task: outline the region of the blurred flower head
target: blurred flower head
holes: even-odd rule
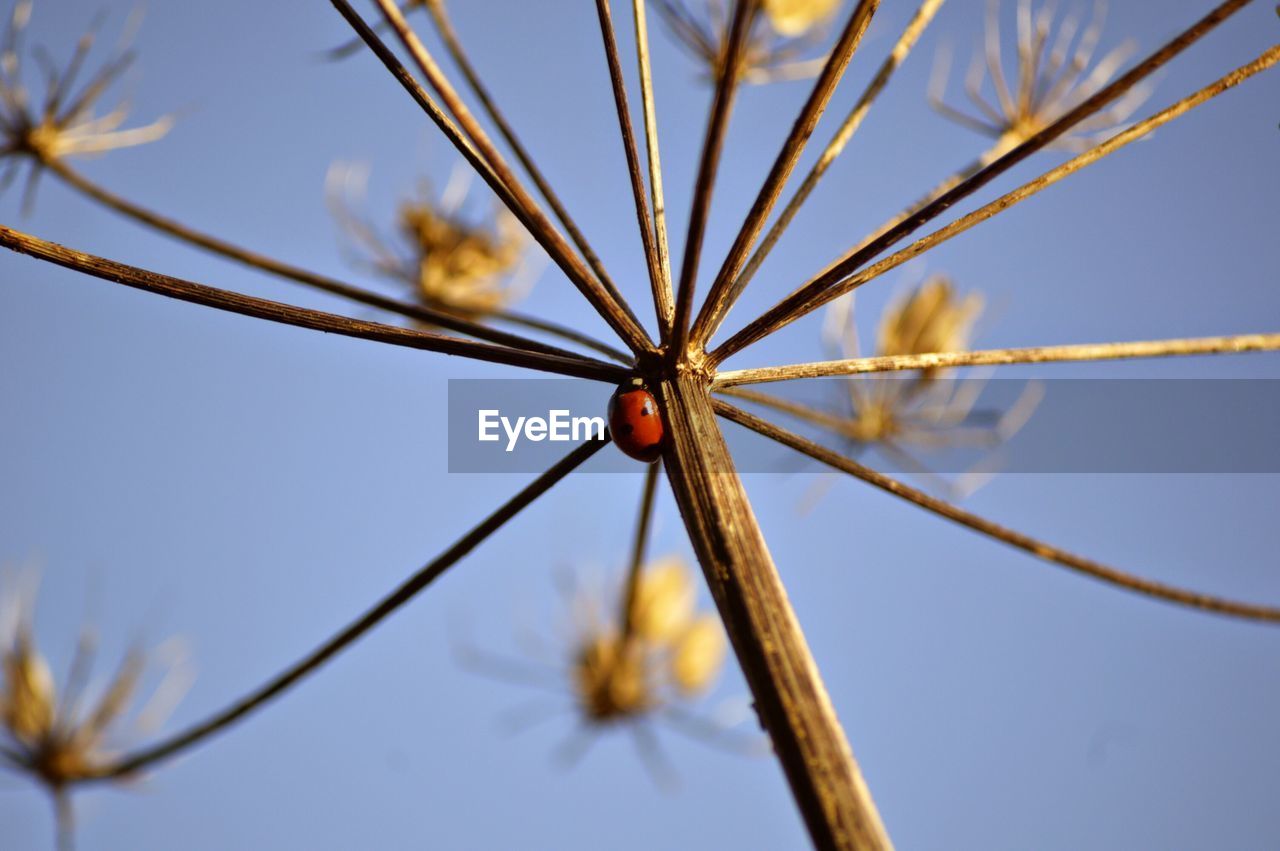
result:
[[[126,99],[105,112],[99,112],[100,101],[137,58],[129,46],[134,25],[129,25],[116,53],[80,85],[79,80],[97,36],[97,23],[82,35],[68,60],[60,65],[39,45],[30,51],[31,57],[40,67],[44,80],[44,97],[35,98],[22,77],[26,61],[24,35],[33,10],[32,0],[20,0],[14,8],[0,48],[0,158],[6,162],[0,176],[0,191],[12,184],[22,158],[32,161],[25,196],[28,208],[32,202],[40,170],[69,158],[98,155],[108,151],[145,144],[163,137],[172,125],[172,117],[166,116],[146,125],[124,128],[130,107]]]
[[[688,564],[675,556],[646,564],[638,579],[629,614],[629,628],[620,615],[625,602],[603,607],[604,612],[620,613],[618,617],[602,616],[598,600],[575,600],[579,632],[573,646],[571,687],[585,721],[600,724],[637,718],[675,701],[694,697],[708,691],[721,671],[727,646],[717,615],[696,611],[696,592]]]
[[[3,668],[3,682],[0,686],[0,716],[5,744],[0,746],[0,761],[56,790],[99,775],[110,765],[117,748],[127,740],[127,726],[143,731],[161,723],[190,682],[179,647],[171,643],[149,654],[136,647],[128,650],[107,683],[95,688],[90,683],[96,641],[90,629],[83,630],[65,683],[59,691],[48,663],[37,647],[34,632],[34,577],[7,577],[0,600],[0,658]],[[161,662],[166,671],[143,707],[134,706],[149,661]]]
[[[1080,16],[1070,13],[1057,20],[1052,2],[1035,9],[1031,0],[1017,0],[1015,72],[1009,77],[1001,43],[1000,0],[989,0],[984,48],[975,55],[965,82],[965,91],[976,113],[949,104],[944,100],[949,74],[949,55],[941,53],[930,88],[929,100],[934,109],[946,118],[995,139],[994,157],[1029,139],[1108,85],[1135,49],[1133,41],[1124,42],[1095,62],[1095,58],[1105,16],[1105,1],[1096,0],[1091,19],[1082,29]],[[1151,87],[1144,85],[1133,88],[1110,107],[1078,124],[1054,143],[1053,147],[1076,152],[1085,150],[1119,129],[1150,95]],[[988,77],[994,98],[983,93]]]
[[[763,83],[812,77],[821,70],[827,58],[818,45],[827,34],[829,22],[843,0],[763,0],[761,13],[753,23],[742,59],[742,79],[750,83]],[[725,0],[653,0],[653,4],[676,43],[706,68],[707,79],[717,80],[723,62],[731,20],[729,5]]]
[[[526,244],[521,227],[509,211],[496,205],[487,220],[468,217],[462,209],[468,193],[459,176],[470,172],[458,171],[437,200],[425,185],[414,198],[402,201],[397,213],[394,239],[387,237],[357,210],[363,198],[367,173],[362,169],[337,163],[329,172],[327,193],[331,211],[354,251],[354,262],[405,287],[426,307],[469,317],[482,317],[503,309],[521,295],[524,288],[517,279]]]

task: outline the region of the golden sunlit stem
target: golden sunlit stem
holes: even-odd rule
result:
[[[622,625],[622,643],[627,642],[632,634],[637,592],[644,561],[652,520],[657,484],[662,465],[655,463],[648,465],[643,488],[631,558],[627,573],[620,621]]]
[[[896,371],[979,366],[1101,361],[1128,359],[1272,351],[1280,350],[1280,334],[1248,334],[1230,336],[1017,348],[856,358],[719,372],[712,383],[716,390],[735,386],[801,379]]]

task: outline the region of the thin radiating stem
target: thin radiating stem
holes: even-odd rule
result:
[[[544,230],[572,268],[564,268],[567,275],[580,277],[587,286],[593,303],[620,336],[638,353],[650,349],[650,344],[637,318],[611,279],[594,277],[550,223],[459,95],[424,44],[408,24],[394,0],[375,0],[385,19],[392,27],[401,43],[468,138],[530,216],[533,223]]]
[[[784,207],[727,293],[722,305],[709,316],[702,339],[705,343],[712,338],[740,296],[830,167],[843,152],[892,76],[908,55],[945,0],[924,0],[869,84],[800,185]]]
[[[1251,0],[1228,0],[1120,77],[1040,131],[856,252],[849,254],[777,304],[721,345],[708,359],[713,365],[852,288],[846,277],[902,239],[1047,145],[1078,124],[1120,97],[1247,4]],[[1274,63],[1275,58],[1270,50],[1260,58],[1146,122],[1139,123],[1071,161],[1076,164],[1061,176],[1071,173],[1179,115]],[[986,219],[1013,204],[1014,200],[997,209],[998,202],[987,207]]]
[[[651,68],[645,0],[633,0],[633,11],[637,58],[646,136],[646,148],[657,255],[662,275],[662,288],[659,294],[658,320],[664,342],[669,340],[674,314],[674,299],[665,207],[665,201]]]
[[[139,205],[97,184],[59,160],[47,163],[50,170],[72,188],[108,208],[165,234],[247,266],[348,300],[460,333],[519,349],[570,356],[574,353],[517,335],[501,331],[452,313],[401,301],[278,260],[202,232]],[[578,331],[554,323],[499,311],[489,314],[492,318],[522,325],[575,342],[624,363],[632,360],[627,354]]]
[[[719,372],[713,382],[713,389],[780,381],[894,371],[1001,365],[1104,361],[1127,359],[1272,351],[1280,350],[1280,334],[1249,334],[1228,336],[1017,348],[856,358]]]
[[[491,144],[481,147],[481,141],[488,141],[481,130],[481,138],[462,131],[409,72],[365,21],[354,11],[347,0],[331,0],[332,4],[402,86],[559,267],[595,309],[634,352],[647,351],[650,345],[638,322],[586,267],[505,166]],[[434,70],[438,82],[444,82],[436,65],[394,6],[379,0],[379,4],[395,27],[399,36],[418,60]],[[464,114],[471,117],[459,101]],[[472,118],[470,124],[479,130]]]
[[[736,0],[724,54],[718,70],[718,79],[709,113],[694,190],[677,293],[671,351],[671,358],[684,359],[687,348],[699,262],[721,153],[733,104],[741,76],[741,57],[759,9],[759,0]]]
[[[691,336],[694,346],[701,346],[729,306],[732,285],[765,224],[847,68],[879,6],[879,0],[859,0],[850,12],[848,20],[780,150],[721,267],[697,316]]]
[[[544,371],[562,375],[617,383],[630,374],[623,366],[577,356],[568,357],[521,350],[471,340],[360,320],[293,306],[171,277],[68,248],[0,225],[0,246],[51,263],[125,286],[229,312],[288,325],[423,350]]]
[[[921,491],[720,400],[714,400],[715,411],[720,415],[831,467],[846,473],[933,513],[1057,565],[1138,594],[1203,611],[1255,621],[1280,623],[1280,608],[1236,601],[1188,590],[1143,578],[1077,555],[995,523]]]
[[[69,790],[65,788],[58,788],[52,792],[55,826],[55,842],[57,851],[74,851],[75,845],[75,827],[74,806]]]
[[[588,459],[609,442],[607,437],[580,445],[459,539],[447,550],[416,573],[365,613],[304,657],[259,688],[204,721],[157,744],[121,758],[89,780],[100,780],[127,776],[187,750],[249,715],[312,673],[412,599],[448,569],[494,533],[514,516]]]
[[[627,642],[632,634],[636,599],[641,573],[643,568],[655,501],[656,489],[661,467],[658,463],[648,465],[641,499],[635,535],[622,603],[621,621],[622,625],[622,642]]]
[[[589,243],[499,108],[466,53],[448,14],[444,0],[426,0],[425,4],[446,49],[479,102],[528,174],[533,183],[597,277],[620,300],[618,289]]]
[[[609,0],[596,0],[596,4],[625,155],[639,229],[652,291],[656,314],[661,318],[664,313],[664,294],[668,285],[665,281],[646,198],[646,190],[626,90]],[[665,322],[659,321],[662,340],[666,341],[668,332]]]

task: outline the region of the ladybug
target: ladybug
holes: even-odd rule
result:
[[[639,382],[620,385],[610,399],[607,412],[610,433],[614,442],[623,453],[637,460],[647,463],[655,462],[660,456],[665,435],[665,429],[655,397]]]

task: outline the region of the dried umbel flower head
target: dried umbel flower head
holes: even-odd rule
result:
[[[1017,0],[1016,72],[1011,84],[1006,74],[999,23],[1000,0],[989,0],[984,49],[974,57],[964,88],[977,113],[971,113],[944,102],[949,60],[942,58],[930,88],[929,102],[942,116],[997,140],[992,157],[1002,154],[1041,131],[1109,84],[1136,47],[1128,40],[1094,62],[1105,15],[1105,0],[1096,1],[1090,22],[1081,30],[1081,18],[1071,13],[1057,20],[1051,2],[1033,10],[1032,0]],[[1056,141],[1053,147],[1074,152],[1084,151],[1120,127],[1150,95],[1150,86],[1136,86],[1111,107],[1082,122]],[[989,75],[994,95],[994,103],[981,91]]]
[[[357,250],[356,263],[409,289],[425,307],[469,317],[483,317],[499,311],[521,296],[523,288],[518,279],[526,242],[516,219],[504,208],[496,207],[488,221],[475,221],[463,212],[468,187],[457,178],[467,172],[458,172],[437,201],[426,186],[415,197],[401,202],[396,219],[396,238],[388,239],[355,209],[364,190],[365,171],[336,163],[329,173],[327,195],[335,220]]]
[[[826,55],[814,55],[841,0],[765,0],[744,48],[741,72],[743,80],[750,83],[763,83],[812,77],[820,71],[826,60]],[[730,24],[729,5],[721,0],[654,0],[653,4],[676,42],[706,68],[709,79],[718,78],[725,51]]]
[[[984,305],[981,295],[975,292],[959,298],[950,277],[935,274],[901,296],[885,310],[881,320],[875,355],[890,356],[968,350],[973,327]],[[932,377],[935,373],[925,370],[924,377]]]
[[[99,689],[88,688],[96,641],[89,629],[82,632],[67,680],[59,694],[48,664],[36,646],[33,624],[34,580],[8,580],[0,605],[0,656],[3,668],[3,684],[0,690],[0,718],[6,743],[0,750],[0,762],[31,776],[56,793],[78,782],[100,776],[108,766],[124,734],[125,721],[132,720],[137,728],[145,729],[161,722],[189,683],[181,653],[172,645],[156,650],[155,657],[168,657],[163,666],[168,669],[145,706],[135,711],[133,704],[149,661],[147,653],[135,647],[126,653],[109,681]]]
[[[670,557],[646,565],[637,582],[629,616],[625,622],[588,614],[580,625],[573,653],[571,686],[584,719],[590,723],[605,723],[638,718],[678,699],[696,696],[710,689],[722,667],[727,646],[716,615],[696,612],[696,593],[689,567],[682,559]],[[581,611],[592,612],[595,607],[583,604]]]
[[[40,170],[70,157],[94,156],[117,149],[145,144],[163,137],[173,124],[169,115],[146,125],[123,129],[130,108],[126,100],[103,114],[98,112],[98,103],[136,59],[125,38],[115,55],[78,87],[78,79],[96,39],[96,28],[91,28],[81,37],[69,60],[59,69],[47,51],[37,47],[31,53],[44,72],[46,87],[43,99],[34,99],[23,80],[24,56],[24,33],[32,15],[32,0],[22,0],[15,5],[0,50],[0,158],[7,162],[0,176],[0,192],[12,182],[23,157],[32,161],[25,197],[28,208],[32,202]]]
[[[957,498],[975,489],[989,474],[989,456],[954,482],[934,474],[914,452],[965,448],[994,449],[1014,435],[1025,424],[1042,394],[1039,385],[1029,383],[1017,400],[1005,412],[974,411],[984,385],[983,379],[955,380],[946,369],[925,369],[909,374],[886,372],[851,376],[836,382],[841,392],[833,406],[814,406],[743,388],[726,388],[723,392],[778,410],[823,428],[843,439],[853,455],[870,447],[906,471]],[[967,351],[983,301],[976,292],[961,297],[949,277],[935,273],[887,305],[880,322],[874,356],[883,357]],[[857,358],[861,356],[851,294],[830,304],[822,335],[829,359]]]

